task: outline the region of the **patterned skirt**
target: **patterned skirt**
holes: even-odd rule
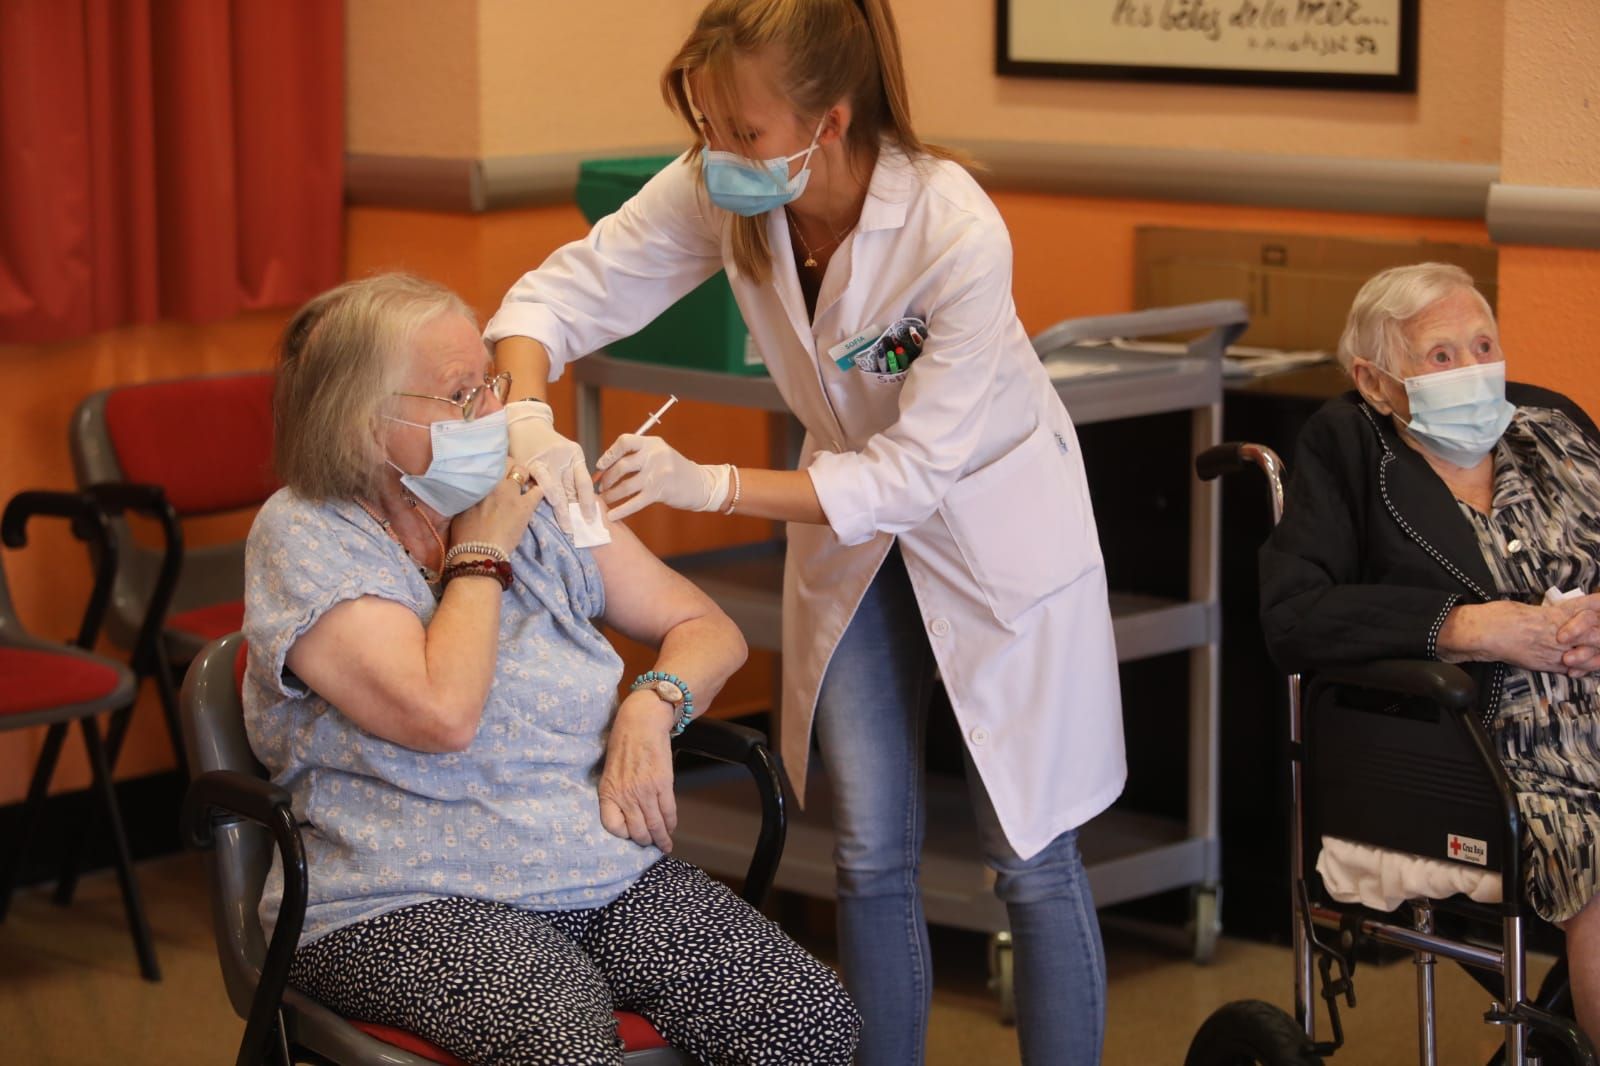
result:
[[[1600,871],[1597,867],[1597,842],[1600,838],[1600,712],[1571,702],[1550,702],[1529,694],[1503,707],[1494,724],[1494,739],[1511,782],[1517,791],[1520,811],[1524,820],[1524,855],[1527,893],[1532,907],[1547,921],[1561,923],[1575,916],[1600,891]]]

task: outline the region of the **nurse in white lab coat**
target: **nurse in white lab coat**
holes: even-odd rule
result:
[[[918,140],[909,123],[897,38],[885,0],[713,0],[662,78],[665,96],[706,147],[667,167],[618,211],[516,283],[485,333],[518,381],[555,379],[567,363],[635,331],[719,269],[725,269],[746,323],[780,392],[808,432],[797,472],[697,465],[657,436],[622,436],[599,462],[599,491],[619,519],[651,503],[788,521],[780,751],[793,786],[804,795],[813,725],[834,798],[841,963],[865,1022],[860,1063],[921,1062],[932,974],[916,876],[924,832],[923,739],[932,685],[942,679],[965,741],[970,789],[984,854],[1014,932],[1019,1037],[1027,1063],[1096,1063],[1104,1015],[1104,954],[1074,831],[1117,797],[1126,779],[1118,681],[1103,565],[1075,431],[1015,313],[1009,235],[994,206],[959,162]],[[922,347],[868,368],[838,365],[849,338],[920,318]],[[673,821],[669,782],[660,797],[641,797],[628,832],[645,839]],[[569,486],[585,481],[576,447],[550,432],[545,465],[568,468]]]

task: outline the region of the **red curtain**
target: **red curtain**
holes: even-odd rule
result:
[[[171,317],[197,321],[221,319],[241,310],[296,303],[341,280],[343,148],[343,10],[335,0],[0,0],[0,343],[63,340],[118,325]]]

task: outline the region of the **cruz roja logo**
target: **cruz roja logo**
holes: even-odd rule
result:
[[[1447,839],[1447,855],[1453,859],[1478,865],[1486,865],[1487,857],[1487,847],[1484,841],[1451,833]]]

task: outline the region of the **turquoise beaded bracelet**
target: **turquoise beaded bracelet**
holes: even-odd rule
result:
[[[676,686],[684,694],[678,719],[670,735],[676,737],[683,733],[692,719],[694,713],[692,692],[676,675],[652,670],[637,676],[629,691],[634,691],[651,685],[658,681],[666,681]]]

